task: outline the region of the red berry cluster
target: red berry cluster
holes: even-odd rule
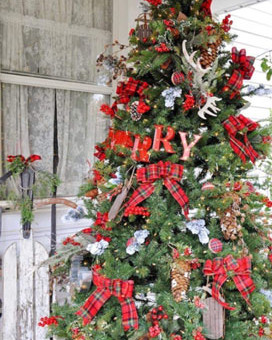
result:
[[[76,340],[84,340],[86,339],[84,335],[82,335],[80,330],[77,326],[76,328],[73,328],[72,331],[72,338]]]
[[[98,233],[96,236],[96,242],[98,242],[102,240],[104,240],[108,242],[112,241],[111,240],[111,238],[109,237],[104,236]]]
[[[105,104],[102,104],[100,108],[100,111],[107,115],[108,115],[112,118],[114,117],[115,113],[111,107]]]
[[[191,249],[187,247],[187,248],[184,249],[184,256],[190,256],[192,253]]]
[[[265,335],[264,328],[263,327],[259,327],[258,335],[261,337]]]
[[[74,238],[75,237],[68,237],[63,241],[63,245],[72,244],[74,246],[81,246],[81,245],[80,243],[75,241]]]
[[[173,21],[171,20],[163,20],[164,23],[166,27],[173,27],[174,25]]]
[[[262,142],[265,144],[271,144],[272,142],[272,137],[270,136],[263,136],[262,138]]]
[[[146,216],[146,217],[150,216],[150,211],[149,213],[148,208],[142,207],[132,207],[134,206],[130,207],[130,206],[125,209],[124,216],[127,217],[131,215],[139,215]]]
[[[197,330],[194,336],[194,340],[206,340],[206,339],[201,332],[201,331],[198,330],[198,332]]]
[[[38,322],[38,326],[42,327],[49,326],[53,325],[58,326],[58,319],[60,319],[64,320],[64,318],[60,316],[52,316],[50,317],[43,317],[41,318],[39,324]]]
[[[272,263],[272,246],[269,246],[268,248],[270,252],[268,255],[268,258],[271,263]]]
[[[231,28],[231,24],[232,26],[233,22],[232,20],[229,20],[231,16],[230,14],[226,16],[223,20],[221,26],[223,30],[227,33]]]
[[[153,338],[157,337],[161,332],[161,329],[159,325],[159,321],[160,321],[163,319],[168,319],[168,315],[164,312],[164,310],[163,306],[159,306],[158,308],[153,308],[151,312],[151,319],[152,325],[149,329],[149,335]]]
[[[148,2],[152,5],[155,6],[161,5],[162,4],[162,0],[145,0]]]
[[[93,230],[91,229],[93,228],[86,228],[80,231],[83,233],[86,234],[91,234]]]
[[[171,340],[182,340],[182,336],[181,335],[171,334]]]
[[[198,268],[202,265],[200,264],[198,259],[193,259],[190,264],[191,264],[192,271],[193,270],[199,269]]]
[[[190,110],[195,104],[195,100],[193,96],[191,95],[185,95],[186,99],[184,103],[183,104],[183,109],[186,111]]]
[[[265,203],[266,207],[271,208],[272,206],[272,202],[268,197],[264,197],[262,200],[263,203]]]
[[[213,26],[209,25],[205,27],[206,31],[207,31],[208,35],[212,35],[213,33],[213,28],[214,30]]]
[[[165,52],[169,52],[170,50],[165,43],[161,43],[160,46],[155,47],[155,49],[156,51],[161,53]]]

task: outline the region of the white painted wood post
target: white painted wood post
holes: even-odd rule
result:
[[[3,339],[18,340],[17,335],[17,280],[17,246],[14,242],[6,251],[3,260]]]
[[[22,234],[17,246],[15,242],[8,248],[3,257],[3,340],[46,340],[47,329],[37,325],[41,317],[45,316],[49,316],[49,270],[48,266],[42,267],[37,270],[36,269],[40,263],[48,258],[48,254],[44,246],[37,242],[33,242],[32,231],[29,239],[23,239]]]

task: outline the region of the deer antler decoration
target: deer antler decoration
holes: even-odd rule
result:
[[[207,97],[207,100],[205,105],[200,109],[198,113],[199,117],[206,120],[205,114],[206,114],[217,117],[216,116],[218,115],[214,114],[220,111],[220,110],[216,105],[216,101],[221,101],[221,99],[217,97],[213,96],[215,97]]]

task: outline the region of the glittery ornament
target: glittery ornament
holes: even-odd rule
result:
[[[142,115],[138,112],[138,109],[139,101],[137,101],[133,102],[130,106],[130,114],[133,121],[137,121],[141,119]]]
[[[211,252],[217,254],[215,253],[220,253],[222,251],[223,247],[223,245],[221,241],[215,238],[214,238],[210,240],[209,244],[209,248]]]
[[[171,79],[172,83],[176,86],[182,83],[183,81],[184,83],[185,78],[184,74],[182,72],[176,71],[178,72],[174,72],[172,75]]]

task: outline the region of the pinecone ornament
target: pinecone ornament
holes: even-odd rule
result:
[[[238,217],[241,217],[241,222],[243,222],[244,217],[240,210],[241,199],[237,194],[233,193],[230,193],[226,195],[225,194],[224,198],[231,198],[233,201],[232,205],[227,209],[226,209],[220,217],[221,229],[225,239],[234,241],[238,238],[242,238],[242,227],[239,222]]]
[[[185,299],[187,290],[189,289],[190,283],[191,266],[189,261],[186,261],[182,259],[175,259],[172,265],[171,272],[171,288],[173,297],[176,302],[180,302]]]
[[[212,65],[215,60],[216,60],[218,53],[218,49],[222,42],[222,39],[220,38],[214,43],[209,43],[207,44],[207,48],[201,47],[200,46],[201,57],[200,62],[202,66],[202,67],[206,68]]]
[[[96,188],[93,189],[85,193],[85,197],[87,197],[93,199],[97,197],[98,193],[98,189]]]
[[[130,107],[130,114],[133,121],[138,121],[140,120],[142,115],[138,112],[138,109],[139,101],[136,101],[132,103]]]

